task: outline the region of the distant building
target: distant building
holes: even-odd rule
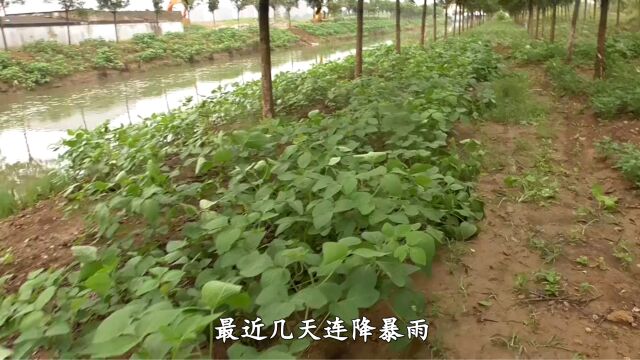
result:
[[[89,39],[102,39],[110,41],[116,41],[116,33],[112,13],[105,11],[87,10],[83,9],[70,11],[68,22],[64,11],[41,12],[14,14],[1,18],[7,43],[9,48],[18,48],[38,40],[55,41],[65,44],[69,43],[69,30],[71,43],[76,44]],[[140,33],[150,33],[163,34],[169,32],[183,32],[184,30],[180,13],[176,12],[161,12],[156,22],[156,14],[152,11],[118,11],[117,16],[118,40],[127,40]]]

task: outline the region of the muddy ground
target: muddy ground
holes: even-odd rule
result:
[[[499,124],[491,121],[460,127],[457,132],[458,140],[473,137],[486,145],[485,169],[478,182],[477,191],[486,203],[486,218],[480,225],[480,235],[465,243],[458,243],[440,251],[431,277],[414,279],[429,303],[427,318],[431,324],[427,346],[419,344],[400,354],[391,352],[378,338],[367,344],[336,343],[315,345],[304,357],[311,358],[514,358],[640,358],[640,262],[640,193],[602,158],[597,153],[595,144],[605,136],[620,140],[640,143],[640,123],[627,120],[599,123],[585,99],[556,96],[549,81],[539,67],[513,69],[530,74],[531,96],[549,106],[548,120],[535,125]],[[10,271],[18,275],[9,285],[17,285],[30,270],[45,266],[64,266],[71,257],[69,248],[83,231],[83,221],[79,215],[65,215],[61,202],[51,200],[0,223],[0,256],[11,246],[14,258],[11,265],[0,265],[0,275]],[[546,187],[556,189],[554,198],[540,200],[523,198],[523,188],[506,186],[505,178],[530,175],[545,176]],[[596,184],[602,185],[606,196],[618,198],[616,209],[607,211],[593,198],[592,189]],[[393,316],[382,303],[369,318]],[[546,284],[540,274],[547,274]]]

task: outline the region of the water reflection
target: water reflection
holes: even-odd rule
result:
[[[93,85],[41,90],[21,95],[9,94],[0,95],[0,165],[34,161],[51,162],[59,155],[53,148],[67,134],[67,130],[81,128],[92,129],[109,120],[114,126],[138,123],[154,113],[168,112],[182,105],[185,99],[190,97],[199,103],[218,87],[231,87],[235,84],[260,79],[260,56],[256,55],[233,57],[227,61],[210,64],[206,66],[188,66],[157,69],[116,79],[105,80]],[[272,56],[274,74],[286,71],[304,71],[317,64],[338,60],[354,53],[352,42],[319,46],[275,51]],[[368,39],[369,46],[391,41],[386,37]]]

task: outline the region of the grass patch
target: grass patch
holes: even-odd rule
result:
[[[609,138],[606,138],[597,144],[598,152],[608,158],[612,159],[614,162],[614,167],[620,171],[626,178],[634,183],[638,187],[640,187],[640,148],[630,143],[619,143],[614,141]]]
[[[495,80],[492,84],[495,100],[495,105],[493,109],[487,113],[486,118],[495,121],[503,123],[535,124],[546,117],[548,109],[539,102],[531,92],[528,77],[522,74],[511,74],[505,77]]]

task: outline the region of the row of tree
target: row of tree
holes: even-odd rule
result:
[[[571,28],[567,48],[567,63],[572,63],[577,33],[577,25],[580,19],[582,0],[500,0],[500,5],[514,17],[516,21],[526,26],[530,35],[538,40],[542,35],[544,39],[544,26],[546,22],[547,13],[551,13],[551,20],[549,36],[549,42],[556,42],[556,26],[558,17],[571,18]],[[606,55],[605,51],[608,26],[610,0],[593,0],[592,13],[589,9],[589,0],[584,0],[584,6],[582,10],[582,20],[586,21],[589,17],[596,20],[599,5],[599,12],[597,42],[594,69],[594,78],[601,79],[605,77],[606,71]],[[616,0],[616,26],[620,27],[620,11],[626,6],[622,0]],[[540,31],[540,23],[542,23],[542,31]]]
[[[457,26],[458,33],[482,23],[487,15],[495,12],[500,9],[495,0],[446,0],[442,1],[434,0],[431,5],[433,18],[433,41],[438,40],[437,23],[438,7],[443,7],[445,15],[445,27],[444,36],[447,37],[447,23],[448,19],[447,8],[455,3],[454,20],[454,35]],[[261,56],[262,111],[263,118],[271,118],[275,116],[272,79],[269,15],[270,0],[258,0],[258,16],[260,44],[259,49]],[[354,78],[360,78],[363,73],[363,41],[364,13],[365,5],[364,0],[355,0],[356,26],[356,44]],[[402,8],[400,0],[395,0],[393,12],[395,13],[395,49],[397,53],[401,53],[401,20]],[[421,36],[420,42],[423,47],[426,41],[427,17],[429,4],[427,0],[423,0],[421,12]],[[316,13],[321,12],[324,4],[321,0],[309,0],[309,4],[316,9]],[[317,1],[314,5],[312,1]]]

